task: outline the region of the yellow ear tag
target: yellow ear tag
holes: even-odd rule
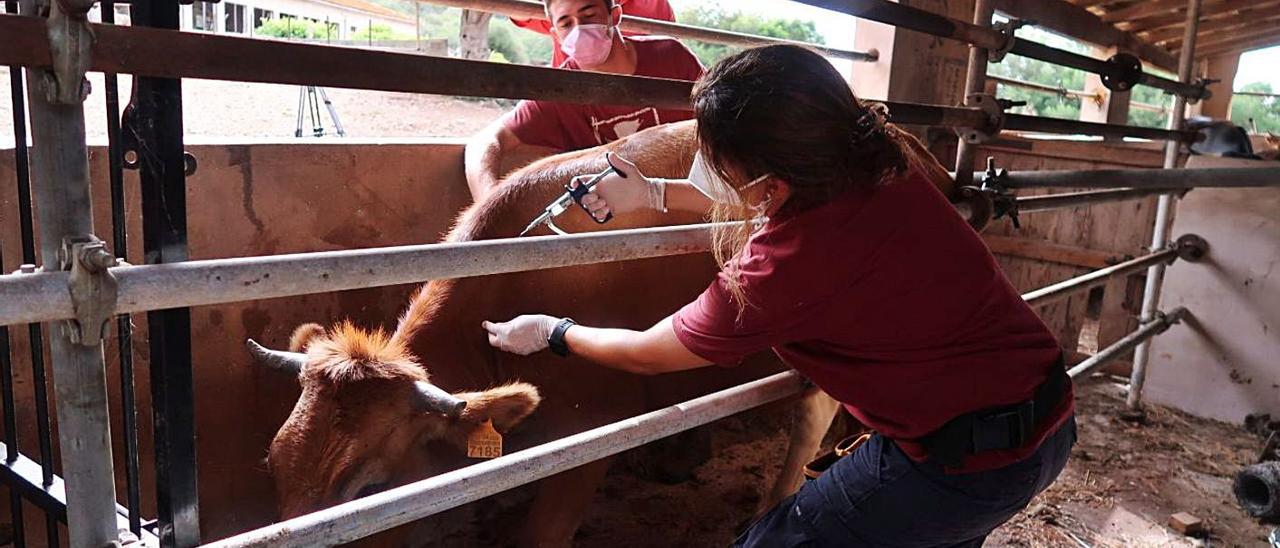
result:
[[[469,434],[467,445],[467,456],[473,458],[490,459],[502,456],[502,437],[493,426],[491,420],[487,420]]]

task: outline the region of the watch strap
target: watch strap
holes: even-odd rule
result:
[[[562,357],[566,357],[571,353],[565,339],[565,334],[570,327],[577,325],[575,321],[569,318],[562,318],[555,326],[548,337],[549,349],[555,354]]]

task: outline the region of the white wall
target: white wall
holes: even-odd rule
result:
[[[1168,269],[1161,308],[1166,311],[1182,305],[1189,309],[1193,318],[1155,338],[1144,398],[1202,416],[1238,423],[1249,413],[1267,412],[1280,417],[1280,187],[1260,189],[1196,189],[1178,205],[1172,236],[1195,232],[1209,241],[1210,255],[1199,264],[1177,263]],[[1193,157],[1188,167],[1209,163],[1246,162]],[[1263,165],[1276,166],[1275,161]]]
[[[395,19],[376,14],[372,14],[316,0],[230,0],[234,4],[245,6],[246,34],[252,34],[255,8],[271,11],[275,18],[285,14],[338,24],[339,33],[331,38],[335,40],[345,40],[349,38],[353,28],[361,30],[371,24],[388,26],[397,32],[413,36],[416,30],[411,19]],[[193,5],[182,5],[180,20],[182,30],[192,30]],[[216,13],[215,21],[217,32],[224,32],[224,12],[227,0],[213,5]]]

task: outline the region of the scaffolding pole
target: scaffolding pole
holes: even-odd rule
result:
[[[1122,80],[1133,75],[1121,65],[1018,38],[996,29],[968,23],[925,10],[885,0],[796,0],[802,3],[938,37],[953,39],[991,50],[1002,51]],[[1182,96],[1197,99],[1206,98],[1202,86],[1190,84],[1186,78],[1178,82],[1138,70],[1137,82]]]
[[[1142,188],[1147,189],[1163,189],[1171,191],[1205,187],[1280,187],[1280,167],[1227,168],[1133,169],[1075,170],[1018,171],[1009,173],[1000,179],[1000,183],[1009,188],[1016,189],[1043,188],[1050,187],[1104,189]]]
[[[131,313],[423,282],[435,279],[466,277],[702,252],[710,250],[709,224],[585,233],[562,236],[546,236],[253,257],[188,261],[179,263],[114,267],[110,269],[119,284],[115,314]],[[72,318],[75,310],[65,288],[69,277],[65,272],[0,275],[0,326]]]
[[[1179,63],[1179,79],[1183,82],[1190,82],[1193,74],[1202,0],[1188,0],[1186,20]],[[1149,361],[1150,341],[1139,342],[1135,350],[1133,368],[1126,402],[1130,410],[1137,411],[1141,404],[1141,395]],[[1139,322],[1148,323],[1156,320],[1155,315],[1158,309],[1165,268],[1165,264],[1155,264],[1148,270]],[[1151,248],[1157,249],[1167,245],[1175,194],[1162,194],[1158,199]],[[1169,129],[1182,130],[1187,101],[1185,97],[1177,96],[1169,116]],[[1166,147],[1163,167],[1167,170],[1176,169],[1180,148],[1177,142],[1169,142]]]
[[[971,44],[969,51],[965,90],[965,105],[976,106],[974,96],[985,92],[988,62],[990,51],[986,48]],[[957,186],[968,186],[973,184],[973,170],[977,144],[962,136],[958,142],[955,166],[955,180]],[[974,24],[983,27],[990,27],[994,11],[994,0],[976,0],[974,10]]]
[[[33,191],[39,220],[41,260],[46,271],[64,274],[64,283],[56,290],[68,298],[86,286],[73,284],[67,270],[104,272],[106,266],[89,254],[83,244],[92,240],[93,222],[85,131],[83,71],[76,68],[87,62],[89,31],[81,22],[92,5],[93,0],[69,0],[52,3],[47,19],[39,19],[48,29],[46,45],[57,51],[53,70],[25,69],[33,146],[31,150]],[[66,322],[53,327],[49,343],[53,368],[62,474],[66,491],[69,542],[72,547],[102,547],[118,541],[116,503],[103,345],[100,338],[107,316],[100,325]],[[89,288],[93,295],[80,294],[80,308],[102,302],[101,294]],[[36,0],[23,0],[22,14],[39,14]]]
[[[1136,330],[1115,343],[1069,369],[1068,373],[1071,378],[1075,379],[1086,375],[1124,355],[1139,345],[1146,344],[1155,336],[1166,331],[1173,325],[1181,322],[1188,313],[1187,309],[1180,307],[1167,314],[1156,314],[1153,320],[1143,324]]]

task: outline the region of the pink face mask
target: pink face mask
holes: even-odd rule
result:
[[[609,56],[612,45],[612,26],[602,24],[582,24],[574,27],[566,36],[561,43],[560,47],[561,51],[574,60],[581,66],[594,66],[603,63]]]

